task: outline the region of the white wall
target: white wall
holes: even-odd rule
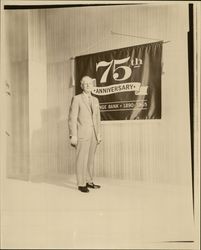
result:
[[[75,92],[71,84],[70,58],[79,55],[149,42],[152,40],[139,39],[131,37],[111,35],[111,31],[166,40],[170,40],[170,43],[164,44],[163,57],[164,66],[162,80],[162,120],[153,121],[135,121],[128,123],[103,123],[102,127],[103,135],[103,141],[98,150],[96,160],[96,175],[156,182],[185,183],[190,181],[191,166],[190,157],[189,113],[188,92],[187,44],[188,18],[188,9],[186,4],[140,6],[98,7],[78,8],[50,10],[46,11],[47,29],[47,64],[48,90],[47,103],[49,111],[58,110],[59,117],[51,116],[54,121],[49,126],[49,135],[52,142],[52,148],[49,152],[52,172],[70,173],[74,172],[74,150],[68,144],[67,120],[70,101]]]
[[[29,172],[29,128],[28,91],[29,87],[28,82],[28,26],[27,13],[22,11],[4,11],[3,27],[4,45],[3,49],[4,53],[2,60],[4,67],[2,82],[5,90],[11,94],[6,96],[6,102],[4,106],[3,113],[6,120],[5,130],[8,132],[6,148],[7,152],[7,176],[11,177],[27,179]]]
[[[160,5],[104,7],[95,7],[56,9],[14,12],[8,15],[8,33],[13,35],[8,37],[9,44],[8,49],[10,61],[14,62],[17,68],[8,74],[8,77],[25,74],[29,71],[28,81],[21,77],[12,82],[13,86],[18,86],[18,100],[12,108],[16,121],[12,122],[13,130],[17,123],[22,122],[24,130],[29,132],[26,138],[31,146],[30,154],[34,157],[32,162],[31,173],[44,174],[70,174],[75,173],[75,151],[69,146],[67,121],[70,102],[75,90],[71,85],[71,58],[79,55],[145,43],[152,41],[133,37],[112,35],[111,31],[166,40],[170,40],[170,43],[164,44],[163,55],[164,65],[162,79],[162,120],[122,122],[124,123],[102,123],[103,142],[98,149],[96,157],[96,174],[100,176],[129,179],[143,181],[175,183],[190,183],[191,177],[189,114],[187,53],[188,11],[187,4],[179,4]],[[29,121],[23,120],[19,103],[29,107]],[[20,92],[20,85],[15,83],[23,80],[29,87],[29,99],[27,87],[25,92]],[[20,141],[25,149],[28,142]],[[12,147],[17,149],[17,145],[12,142]],[[11,23],[14,17],[15,23],[12,28]],[[20,44],[23,33],[25,37]],[[11,151],[14,156],[17,151]],[[26,40],[29,47],[26,47]]]
[[[37,178],[38,175],[45,175],[47,166],[46,155],[44,144],[47,145],[47,131],[43,129],[41,132],[41,129],[44,123],[43,114],[47,107],[47,72],[46,39],[46,18],[43,10],[32,10],[28,12],[28,49],[29,57],[28,55],[29,69],[29,132],[30,154],[30,160],[29,165],[31,178]]]

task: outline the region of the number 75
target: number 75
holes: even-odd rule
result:
[[[130,67],[126,66],[121,66],[115,67],[118,65],[120,65],[129,61],[130,57],[129,55],[129,57],[117,60],[112,60],[109,62],[103,61],[99,61],[101,62],[96,63],[96,70],[97,72],[100,67],[106,67],[106,69],[102,75],[100,82],[100,83],[104,83],[107,82],[107,78],[110,70],[111,68],[112,67],[113,78],[117,81],[122,81],[128,79],[131,75],[132,71]],[[118,78],[119,76],[120,75],[116,72],[118,69],[122,69],[124,70],[124,74],[122,78]],[[113,65],[113,68],[112,66]]]

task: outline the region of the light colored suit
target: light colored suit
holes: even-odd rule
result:
[[[68,121],[69,127],[69,135],[72,136],[77,137],[78,141],[76,148],[76,170],[77,182],[78,186],[85,186],[87,182],[92,182],[93,180],[94,162],[94,158],[97,146],[98,139],[100,138],[100,111],[99,102],[96,97],[91,96],[91,108],[86,94],[82,93],[73,97],[69,113],[69,117]]]

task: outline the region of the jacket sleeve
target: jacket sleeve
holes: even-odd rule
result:
[[[70,108],[69,112],[68,121],[69,132],[69,136],[73,136],[77,137],[77,121],[79,109],[78,97],[77,99],[75,95],[72,99]]]

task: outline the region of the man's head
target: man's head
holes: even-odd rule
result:
[[[88,76],[84,76],[84,78],[83,76],[80,82],[81,82],[81,87],[86,94],[92,93],[91,92],[93,89],[93,80],[92,78]]]

